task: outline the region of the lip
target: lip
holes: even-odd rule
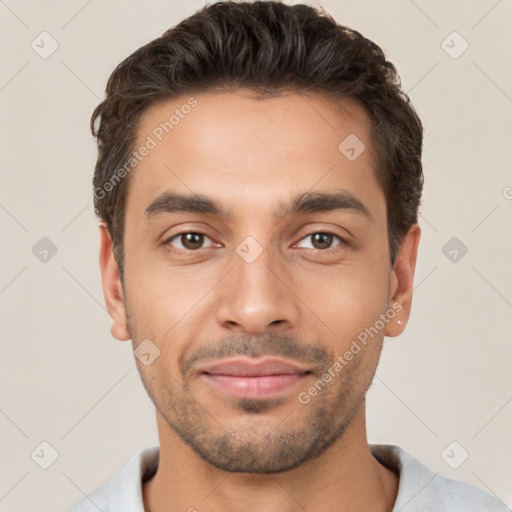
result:
[[[293,375],[310,373],[312,369],[303,367],[281,359],[271,358],[267,358],[256,360],[244,357],[237,357],[224,360],[220,362],[205,366],[199,369],[200,373],[207,373],[213,375],[225,375],[243,377],[269,376],[272,375]]]
[[[200,375],[203,380],[222,392],[236,398],[264,399],[271,398],[295,387],[311,375],[311,370],[280,359],[270,358],[255,361],[248,358],[239,358],[227,359],[227,360],[201,368]]]

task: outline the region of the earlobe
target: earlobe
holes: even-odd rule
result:
[[[111,333],[113,337],[121,341],[129,340],[131,338],[127,324],[127,318],[124,300],[123,290],[121,282],[119,269],[113,253],[112,238],[108,229],[105,225],[100,225],[100,254],[99,256],[103,290],[104,297],[107,309],[112,319]]]
[[[390,278],[390,305],[395,311],[395,317],[387,324],[385,335],[391,337],[399,336],[404,330],[410,315],[412,303],[412,295],[418,248],[421,231],[418,224],[413,224],[407,233],[404,237],[393,266]]]

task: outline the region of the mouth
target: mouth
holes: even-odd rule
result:
[[[227,360],[205,367],[200,370],[201,379],[216,389],[235,398],[262,399],[271,398],[287,391],[289,392],[305,380],[312,374],[312,370],[287,361],[268,358],[256,361],[248,358],[237,358]]]

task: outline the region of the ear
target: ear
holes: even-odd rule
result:
[[[118,266],[115,260],[113,250],[112,238],[108,229],[105,225],[100,225],[100,232],[101,239],[100,248],[100,264],[104,297],[108,311],[112,319],[111,332],[113,337],[121,341],[125,341],[130,339],[130,334],[128,328],[126,311],[124,303],[124,296]]]
[[[410,315],[412,299],[413,284],[416,264],[417,254],[421,231],[418,224],[413,224],[405,236],[400,247],[391,272],[390,283],[390,306],[396,313],[394,319],[387,323],[386,328],[385,335],[391,337],[395,337],[399,335],[404,331]]]

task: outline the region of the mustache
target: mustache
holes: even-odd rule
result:
[[[184,378],[193,371],[194,366],[201,361],[209,359],[223,359],[236,356],[246,356],[256,358],[267,356],[280,357],[313,364],[324,370],[328,369],[334,363],[335,357],[334,352],[327,350],[321,342],[313,343],[307,343],[299,340],[294,336],[283,334],[266,334],[256,338],[244,335],[236,335],[212,342],[203,344],[197,348],[190,354],[185,353],[179,358],[178,365]]]

